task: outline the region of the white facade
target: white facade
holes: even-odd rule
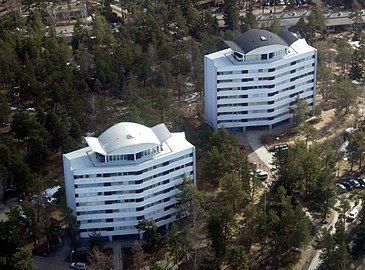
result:
[[[180,193],[179,186],[185,177],[192,179],[195,185],[195,147],[186,140],[184,133],[170,133],[163,123],[151,128],[134,123],[122,122],[111,127],[97,138],[91,137],[85,138],[89,146],[79,150],[63,155],[64,172],[67,206],[73,210],[79,224],[81,238],[87,237],[94,231],[110,239],[114,236],[137,235],[138,231],[135,227],[140,219],[154,219],[158,227],[167,226],[176,219],[176,196]]]
[[[298,39],[288,32],[280,36],[264,30],[253,29],[246,32],[238,39],[238,43],[226,42],[231,48],[206,55],[204,59],[205,85],[205,115],[207,123],[215,130],[222,127],[229,129],[245,130],[249,127],[265,127],[271,129],[273,125],[292,118],[291,109],[298,97],[307,101],[312,110],[315,105],[316,81],[317,50],[307,44],[304,39]]]

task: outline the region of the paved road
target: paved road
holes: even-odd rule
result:
[[[58,270],[69,269],[69,263],[64,261],[68,256],[69,255],[71,250],[70,246],[70,242],[68,238],[65,238],[64,241],[65,241],[65,245],[57,250],[55,253],[50,255],[46,257],[37,256],[33,256],[35,262],[36,270]]]
[[[272,21],[276,17],[279,19],[280,25],[288,27],[293,26],[298,22],[301,17],[307,17],[310,13],[310,7],[308,7],[308,10],[301,9],[288,11],[278,12],[274,14],[261,14],[261,13],[256,16],[258,23],[266,23]],[[334,11],[328,10],[323,12],[326,19],[326,25],[328,26],[347,25],[351,25],[353,22],[352,18],[349,17],[349,11]],[[219,13],[215,15],[220,26],[224,26],[223,14]],[[362,17],[364,21],[365,18],[365,12],[362,12]],[[244,16],[246,13],[242,11],[239,15]]]
[[[311,261],[310,262],[308,267],[304,269],[311,270],[316,270],[320,264],[321,263],[320,256],[320,250],[315,250],[315,254]],[[337,211],[333,210],[333,219],[327,224],[323,227],[328,229],[331,228],[331,229],[330,233],[333,234],[337,231],[336,230],[335,224],[337,223],[339,217],[339,213]],[[350,211],[355,208],[355,202],[354,201],[350,201]],[[357,208],[361,209],[362,201],[360,200],[358,205],[356,205],[356,209]],[[340,203],[338,200],[333,208],[337,208],[340,204]],[[348,230],[350,223],[348,223],[346,222],[345,226],[346,230]]]
[[[114,266],[114,270],[121,270],[123,269],[122,260],[122,243],[119,241],[114,241],[113,243],[112,241],[113,252]]]
[[[266,131],[257,131],[253,132],[248,132],[247,135],[247,139],[248,143],[250,146],[254,151],[254,152],[264,164],[266,166],[271,170],[273,167],[272,165],[273,157],[272,153],[269,152],[263,144],[260,139],[261,135],[262,135],[268,132]]]

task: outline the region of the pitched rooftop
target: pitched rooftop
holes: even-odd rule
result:
[[[260,29],[251,29],[240,35],[234,42],[230,41],[225,41],[226,44],[234,51],[246,54],[255,49],[260,47],[274,45],[279,44],[277,45],[282,45],[289,46],[298,39],[294,35],[288,31],[283,31],[278,35],[266,30]]]

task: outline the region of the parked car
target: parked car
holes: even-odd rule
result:
[[[86,263],[78,262],[73,262],[72,264],[71,262],[70,268],[75,269],[87,269],[87,265]]]
[[[360,184],[362,187],[363,188],[365,188],[365,180],[361,178],[358,178],[357,180]]]
[[[50,251],[46,243],[43,243],[37,246],[33,249],[33,255],[41,256],[46,257],[50,254]]]
[[[12,188],[9,188],[5,190],[5,195],[7,199],[14,198],[16,198],[18,195],[18,191],[17,193],[16,189]]]
[[[354,179],[352,179],[349,181],[356,189],[361,188],[361,187],[360,183],[356,180]]]
[[[256,171],[256,175],[257,179],[262,180],[266,180],[268,177],[268,173],[265,171],[261,169],[257,169]]]
[[[284,151],[288,150],[289,149],[289,145],[287,144],[278,144],[280,145],[276,145],[270,148],[269,151],[273,152]]]
[[[59,248],[60,247],[64,246],[64,242],[62,238],[60,237],[62,236],[58,236],[57,240],[57,244]]]
[[[343,182],[342,185],[348,190],[346,191],[350,191],[354,188],[353,187],[349,182]]]
[[[349,213],[347,217],[347,221],[351,222],[355,220],[357,217],[359,213],[359,210],[355,208],[356,209],[354,209]]]
[[[336,185],[339,189],[341,193],[343,193],[347,191],[346,187],[343,185],[339,183],[336,184]]]

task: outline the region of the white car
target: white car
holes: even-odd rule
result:
[[[345,192],[347,192],[347,190],[344,185],[343,185],[339,183],[336,184],[336,185],[340,190],[340,191],[344,193]]]
[[[361,187],[360,183],[356,180],[355,179],[351,179],[349,182],[356,188],[361,188]]]
[[[256,175],[257,179],[262,180],[266,180],[268,177],[268,173],[265,171],[261,169],[257,169],[256,171]]]
[[[347,221],[351,222],[355,220],[357,217],[359,213],[359,210],[357,209],[353,209],[349,214],[347,217]]]
[[[78,262],[73,262],[72,264],[71,262],[70,268],[75,269],[87,269],[87,265],[86,263]]]

